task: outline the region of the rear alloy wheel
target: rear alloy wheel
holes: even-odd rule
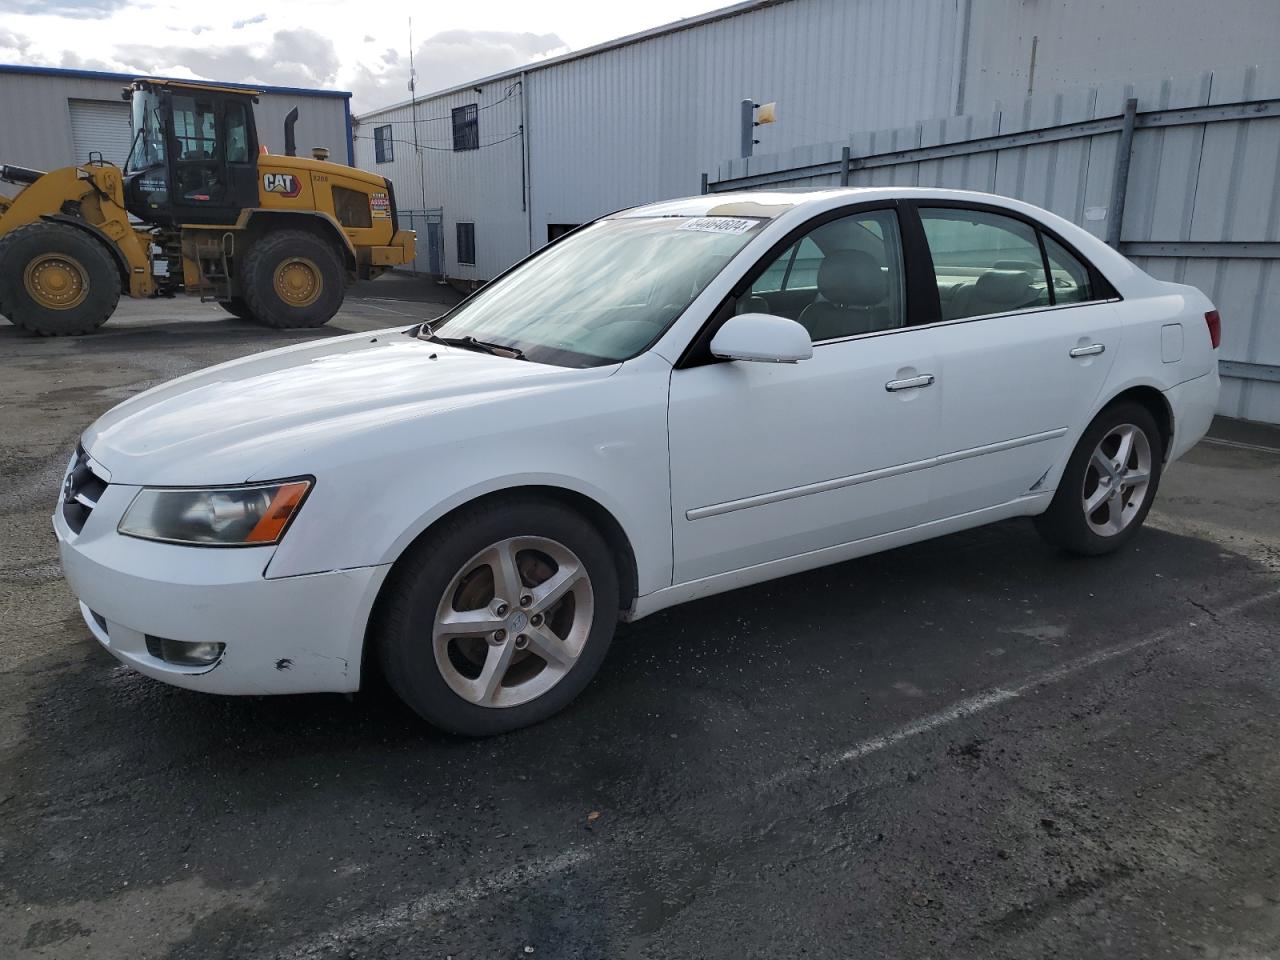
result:
[[[269,326],[283,329],[320,327],[329,321],[342,305],[345,289],[345,272],[338,254],[328,241],[312,233],[296,230],[281,230],[263,235],[252,244],[244,261],[241,283],[243,302],[252,318]]]
[[[62,223],[40,222],[19,227],[0,239],[0,312],[21,328],[43,335],[73,335],[91,332],[107,321],[118,303],[122,287],[119,271],[109,252],[100,241],[83,230]]]
[[[1102,411],[1086,431],[1073,452],[1048,512],[1036,518],[1037,528],[1049,542],[1085,556],[1115,551],[1133,536],[1144,521],[1158,487],[1163,459],[1162,437],[1150,412],[1137,403],[1119,403]]]
[[[1112,537],[1124,531],[1138,515],[1146,501],[1151,478],[1151,448],[1147,435],[1134,425],[1126,423],[1117,426],[1107,433],[1096,447],[1085,470],[1081,498],[1082,510],[1090,529],[1099,536]]]
[[[490,735],[526,726],[551,716],[570,702],[596,673],[609,645],[618,616],[618,579],[607,544],[586,520],[560,503],[500,500],[453,518],[401,560],[389,584],[373,634],[388,682],[424,718],[448,731],[475,736]]]

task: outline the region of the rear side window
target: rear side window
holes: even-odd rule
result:
[[[1051,237],[1041,233],[1050,270],[1055,303],[1060,304],[1082,302],[1097,299],[1091,283],[1089,271],[1082,262]]]
[[[1050,305],[1051,298],[1035,229],[1020,220],[983,211],[946,208],[922,208],[919,212],[933,262],[943,320],[952,320]]]

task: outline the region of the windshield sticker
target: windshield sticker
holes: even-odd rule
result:
[[[679,229],[730,235],[741,235],[758,226],[759,221],[754,219],[723,217],[699,217],[690,219],[680,225]]]

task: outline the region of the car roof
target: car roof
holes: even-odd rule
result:
[[[792,210],[805,207],[826,207],[843,203],[898,199],[929,199],[967,201],[1020,209],[1027,206],[1007,197],[978,191],[904,186],[881,187],[842,187],[820,188],[805,187],[738,191],[695,196],[647,204],[620,211],[611,216],[620,218],[668,216],[730,216],[774,218]]]
[[[1089,260],[1123,293],[1154,290],[1159,283],[1087,230],[1047,210],[1017,199],[985,192],[944,188],[889,185],[873,187],[774,188],[709,194],[647,204],[616,212],[611,218],[668,217],[728,217],[761,218],[771,222],[766,234],[779,230],[788,230],[812,216],[853,203],[884,202],[901,199],[921,201],[936,200],[985,205],[1002,208],[1023,216],[1055,232]]]

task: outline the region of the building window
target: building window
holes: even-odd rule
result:
[[[460,264],[475,265],[475,224],[471,222],[458,222],[456,226],[457,248],[457,257]]]
[[[475,103],[452,109],[452,122],[453,150],[458,151],[478,149],[479,145],[478,122],[478,107]]]
[[[394,158],[392,130],[392,125],[388,124],[374,128],[375,162],[380,163],[392,162]]]

